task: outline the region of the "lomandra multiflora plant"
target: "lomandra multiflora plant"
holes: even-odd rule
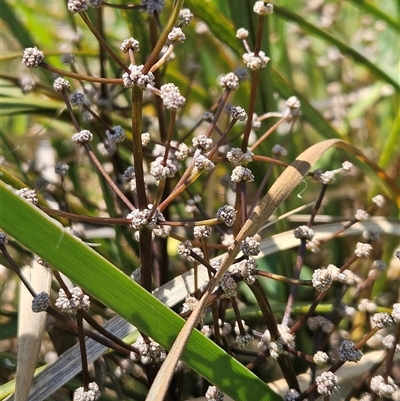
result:
[[[195,78],[214,61],[205,59],[203,65],[189,59],[183,47],[194,15],[181,1],[167,2],[156,0],[120,4],[94,0],[69,0],[67,6],[75,35],[68,51],[62,55],[62,69],[47,61],[45,52],[34,46],[24,49],[22,62],[29,70],[44,70],[52,82],[52,93],[46,81],[39,85],[43,96],[63,103],[56,117],[68,122],[69,139],[56,145],[55,180],[32,180],[32,171],[2,168],[2,207],[0,244],[5,264],[16,272],[29,294],[19,302],[19,349],[15,399],[43,399],[57,391],[57,399],[91,400],[104,399],[182,400],[205,395],[207,400],[223,400],[225,394],[236,400],[312,400],[317,398],[350,400],[399,399],[400,310],[398,277],[387,269],[398,269],[400,253],[382,234],[396,234],[398,223],[384,219],[399,203],[399,193],[390,177],[351,144],[335,138],[299,148],[292,135],[302,114],[302,103],[294,94],[283,101],[280,110],[264,110],[257,115],[260,87],[269,85],[262,80],[262,71],[272,62],[262,44],[265,27],[274,16],[274,6],[261,1],[251,2],[255,24],[254,32],[239,26],[235,38],[242,47],[242,65],[217,77],[219,90],[200,87]],[[347,205],[335,204],[336,193],[349,181],[356,186],[361,177],[358,166],[330,154],[330,170],[313,166],[330,148],[341,147],[372,176],[377,176],[385,197],[375,188],[367,197],[360,183],[359,197],[346,199]],[[54,348],[60,356],[31,382],[41,340],[47,353]],[[76,25],[81,20],[99,45],[98,58],[87,57]],[[119,32],[107,33],[107,20],[113,14],[131,21],[132,37],[117,37]],[[47,318],[46,327],[50,337],[40,337],[44,321],[34,324],[34,341],[20,329],[32,314]],[[34,268],[20,269],[26,253],[18,244],[35,253]],[[51,271],[52,280],[33,285],[32,276]],[[33,88],[32,74],[19,79],[24,93]],[[168,73],[176,61],[186,75]],[[133,335],[123,328],[125,319],[137,327]],[[111,238],[103,238],[100,228],[111,227]],[[209,28],[196,20],[197,36]],[[246,93],[246,105],[235,93]]]

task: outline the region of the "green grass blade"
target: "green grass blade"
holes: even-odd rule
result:
[[[0,186],[0,227],[8,234],[52,265],[93,296],[98,299],[167,349],[171,347],[185,321],[110,263],[81,241],[74,237],[58,223],[16,195],[1,181]],[[182,359],[197,372],[236,400],[258,399],[263,400],[276,400],[281,399],[261,380],[237,361],[199,332],[195,330],[190,337]]]

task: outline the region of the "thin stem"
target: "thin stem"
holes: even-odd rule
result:
[[[82,371],[82,375],[84,391],[87,391],[89,387],[89,382],[88,365],[86,349],[85,341],[85,337],[83,327],[83,319],[81,315],[77,314],[76,316],[78,332],[79,344],[80,351],[81,357]]]

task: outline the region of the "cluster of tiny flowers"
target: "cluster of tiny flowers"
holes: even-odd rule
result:
[[[8,237],[2,232],[0,232],[0,245],[6,245],[8,242]]]
[[[74,391],[73,400],[74,401],[95,401],[99,399],[101,395],[101,393],[99,389],[99,386],[94,382],[90,383],[89,383],[87,392],[86,390],[85,392],[83,387],[81,387]]]
[[[147,85],[155,86],[154,85],[155,76],[150,72],[144,75],[142,71],[144,66],[142,65],[130,65],[129,69],[131,73],[125,73],[122,75],[123,83],[125,87],[131,87],[135,85],[143,89],[147,89]]]
[[[340,361],[346,361],[359,362],[362,357],[363,353],[359,350],[355,348],[355,343],[349,340],[343,340],[339,348],[338,347],[338,352]]]
[[[167,83],[160,87],[160,96],[163,101],[165,107],[170,110],[176,110],[179,108],[184,106],[186,99],[181,95],[178,87],[171,83]]]
[[[220,288],[222,289],[223,293],[220,298],[228,298],[235,297],[237,294],[237,284],[235,280],[233,278],[230,273],[226,272],[221,279],[219,283]]]
[[[229,268],[229,272],[233,274],[238,274],[243,277],[243,280],[248,284],[252,284],[256,281],[255,270],[257,267],[257,262],[253,259],[249,259],[242,261],[233,265]]]
[[[375,242],[379,241],[380,237],[380,235],[378,232],[369,230],[364,230],[362,234],[363,238],[367,241]]]
[[[155,365],[164,361],[167,355],[166,352],[159,344],[152,340],[148,343],[141,337],[139,337],[132,346],[139,351],[137,352],[131,352],[130,358],[135,361],[140,361],[144,365]]]
[[[168,41],[171,43],[182,43],[185,41],[186,37],[181,28],[179,27],[173,27],[171,31],[169,32],[168,37]]]
[[[394,304],[393,305],[393,309],[391,315],[395,323],[400,323],[400,303],[396,303]]]
[[[207,401],[223,401],[224,397],[224,395],[222,391],[215,386],[209,386],[206,393],[205,394]]]
[[[376,325],[379,329],[386,328],[390,326],[393,322],[393,321],[389,314],[384,312],[379,312],[381,313],[376,313],[373,315],[372,320]]]
[[[249,333],[248,332],[249,328],[242,319],[242,325],[245,332],[246,333],[242,335],[237,321],[236,320],[234,330],[236,334],[236,338],[235,341],[237,344],[239,349],[243,349],[244,348],[254,340],[254,336]]]
[[[198,147],[199,148],[205,152],[207,152],[211,150],[213,146],[213,140],[205,135],[203,134],[197,136],[192,139],[192,143],[194,147]]]
[[[218,209],[218,210],[216,214],[216,218],[220,221],[223,222],[229,227],[233,226],[233,225],[236,220],[236,211],[233,207],[228,205],[225,205]]]
[[[292,118],[298,116],[300,113],[301,102],[300,101],[296,96],[292,96],[288,98],[285,103],[287,107],[287,112],[286,110],[287,115],[291,117]]]
[[[23,198],[34,205],[36,205],[38,202],[37,196],[36,195],[35,190],[34,190],[27,188],[22,188],[16,191],[16,195],[17,195]]]
[[[211,236],[212,232],[212,227],[210,226],[203,225],[199,226],[195,226],[193,231],[194,237],[195,238],[208,238]]]
[[[259,51],[258,55],[257,56],[253,53],[255,52],[245,53],[243,55],[243,60],[247,67],[254,71],[255,70],[266,67],[266,66],[270,59],[271,58],[267,57],[263,51]]]
[[[239,80],[237,76],[232,72],[229,73],[219,78],[219,85],[224,88],[226,88],[232,90],[237,90],[239,87]]]
[[[377,397],[384,397],[391,398],[392,396],[399,388],[391,377],[389,375],[387,383],[385,382],[384,378],[380,375],[371,378],[370,387],[373,392],[379,396]]]
[[[50,305],[50,300],[49,296],[46,292],[42,291],[35,296],[32,301],[32,310],[34,313],[38,313],[44,311],[48,310],[47,309]]]
[[[312,284],[314,288],[321,292],[328,290],[333,282],[333,278],[329,270],[327,269],[316,269],[313,274],[312,277]]]
[[[68,9],[72,14],[77,13],[84,11],[86,11],[89,7],[89,1],[87,0],[68,0],[67,7]]]
[[[70,88],[70,85],[68,81],[61,77],[58,77],[54,80],[53,85],[53,89],[57,92],[62,92],[62,91]]]
[[[314,353],[313,359],[314,363],[315,363],[318,365],[323,365],[327,363],[329,359],[329,357],[326,353],[322,351],[318,351],[315,355]]]
[[[333,329],[334,327],[333,323],[324,317],[322,316],[314,316],[316,317],[312,317],[308,318],[307,323],[309,328],[314,331],[318,329],[320,327],[322,331],[326,333],[330,333]]]
[[[227,336],[232,330],[232,326],[228,322],[224,322],[220,319],[218,320],[219,332],[221,336]]]
[[[193,18],[193,15],[189,8],[184,8],[180,10],[178,18],[181,26],[185,26],[189,24]]]
[[[158,221],[165,221],[165,219],[161,212],[157,210],[153,214],[149,221],[148,217],[149,217],[153,208],[152,203],[147,206],[149,207],[142,210],[136,209],[128,214],[126,218],[131,220],[131,228],[138,230],[146,226],[152,230],[159,228]]]
[[[395,336],[391,334],[390,334],[383,337],[382,342],[382,344],[385,348],[390,349],[392,349],[394,345],[395,347],[395,352],[400,352],[400,344],[396,343],[395,342]]]
[[[354,252],[357,257],[368,257],[373,248],[370,244],[358,242],[356,245],[356,248]]]
[[[44,56],[43,52],[41,51],[35,46],[35,47],[26,48],[23,53],[22,62],[27,68],[37,68],[43,60]]]
[[[193,311],[197,306],[199,301],[198,300],[198,299],[190,295],[187,295],[183,304],[182,311],[182,313],[185,313],[189,311]]]
[[[194,162],[195,167],[199,170],[204,170],[208,172],[210,172],[215,169],[215,164],[208,158],[205,156],[201,154],[197,156]]]
[[[178,149],[175,153],[175,156],[179,161],[183,161],[187,158],[189,154],[189,150],[188,146],[184,143],[180,143],[182,144],[179,144]]]
[[[374,313],[376,311],[377,307],[376,303],[368,299],[361,299],[358,305],[358,310],[364,312]]]
[[[281,354],[285,353],[284,349],[283,348],[282,342],[278,341],[272,341],[271,335],[269,331],[267,329],[261,337],[261,341],[260,341],[257,346],[260,350],[260,351],[264,352],[268,351],[271,357],[275,359],[277,359]]]
[[[247,120],[247,114],[245,110],[242,107],[238,106],[232,106],[230,110],[231,117],[235,120],[238,120],[244,122]]]
[[[350,285],[358,284],[361,280],[359,277],[350,270],[346,270],[342,272],[341,272],[339,268],[332,264],[329,264],[326,269],[330,274],[332,278],[333,281],[335,281]]]
[[[256,14],[261,15],[268,15],[273,14],[273,5],[269,3],[267,3],[263,1],[256,1],[256,2],[254,5],[253,10]]]
[[[381,195],[378,195],[372,198],[372,202],[377,206],[381,208],[382,207],[386,204],[386,202],[385,198]]]
[[[295,401],[300,395],[300,394],[297,390],[293,389],[289,389],[285,394],[283,398],[283,401]]]
[[[24,75],[18,79],[18,82],[20,86],[22,93],[27,93],[31,91],[36,84],[34,79],[28,75]]]
[[[305,225],[303,225],[296,228],[293,233],[294,233],[295,238],[301,239],[303,238],[308,240],[312,240],[314,238],[315,234],[314,230],[309,227]]]
[[[83,293],[82,289],[78,287],[75,287],[71,289],[70,288],[71,298],[67,297],[63,289],[59,289],[59,296],[54,305],[59,308],[63,312],[75,313],[81,309],[88,311],[90,307],[90,303],[89,296]]]
[[[246,163],[251,162],[253,157],[253,152],[249,151],[245,153],[244,154],[240,148],[232,148],[227,154],[227,159],[236,166],[242,163]]]
[[[57,163],[56,163],[54,171],[55,171],[55,173],[61,177],[65,177],[68,172],[69,168],[69,165],[63,162],[59,162]]]
[[[138,41],[132,37],[127,39],[126,39],[121,43],[120,48],[124,53],[126,53],[130,50],[134,52],[139,52],[140,50],[139,41]]]
[[[93,134],[88,130],[83,130],[77,133],[76,133],[72,136],[72,140],[76,147],[82,147],[84,143],[92,142],[93,140]]]
[[[142,146],[146,146],[150,143],[151,139],[150,133],[146,132],[147,133],[142,133],[141,136],[141,142]]]
[[[184,242],[178,245],[178,255],[183,258],[191,262],[194,262],[195,260],[191,255],[190,257],[191,253],[192,252],[199,256],[199,257],[204,258],[204,255],[200,248],[196,247],[194,247],[192,243],[189,241],[184,241]]]
[[[365,221],[369,219],[369,215],[365,210],[361,209],[357,209],[357,210],[355,214],[355,218],[359,221]]]
[[[286,149],[281,145],[277,144],[275,145],[274,145],[272,149],[272,153],[276,156],[280,156],[283,157],[287,156],[288,153]]]
[[[150,174],[155,177],[156,180],[163,180],[169,177],[169,178],[174,177],[180,167],[170,159],[166,159],[164,164],[164,157],[160,156],[155,159],[154,161],[150,163]]]
[[[332,372],[328,371],[329,372],[323,372],[320,376],[316,377],[315,382],[317,386],[317,389],[318,393],[325,396],[333,394],[339,388],[337,384],[338,382],[337,376]]]
[[[231,181],[237,183],[242,181],[253,182],[255,177],[254,176],[252,172],[249,168],[241,166],[236,166],[233,170],[231,176]]]
[[[144,9],[148,14],[152,15],[156,13],[160,14],[163,10],[165,5],[165,1],[163,0],[142,0],[141,3]]]
[[[80,92],[75,92],[70,95],[70,99],[69,100],[72,107],[82,107],[85,103],[86,102],[84,94]]]
[[[248,237],[240,243],[240,248],[244,255],[249,256],[256,256],[259,254],[261,245],[259,240],[259,236],[258,235],[253,237]]]
[[[237,30],[236,35],[237,38],[242,40],[247,38],[249,34],[249,31],[246,29],[242,27]]]
[[[120,143],[124,141],[126,137],[126,134],[124,129],[120,126],[115,126],[111,129],[113,130],[107,130],[106,133],[107,138],[110,143]]]

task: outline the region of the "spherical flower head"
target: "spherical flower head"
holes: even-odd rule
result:
[[[231,115],[234,120],[238,120],[244,122],[247,120],[247,114],[243,108],[239,106],[234,106],[236,107],[231,107],[230,112]]]
[[[239,165],[241,162],[243,158],[243,153],[241,149],[239,148],[232,148],[227,154],[227,158],[229,161],[235,165]]]
[[[90,301],[88,295],[84,294],[80,287],[75,287],[71,289],[70,288],[71,298],[68,298],[64,290],[62,289],[59,290],[59,296],[54,305],[59,308],[62,312],[66,312],[76,314],[79,309],[89,310],[90,306]]]
[[[43,52],[41,51],[35,46],[35,47],[26,48],[23,53],[22,59],[22,63],[28,68],[37,68],[43,60],[44,56]]]
[[[195,238],[199,239],[200,238],[208,238],[211,236],[212,232],[212,227],[210,226],[203,225],[199,226],[195,226],[193,231],[194,237]]]
[[[204,170],[208,172],[210,172],[215,168],[215,164],[210,161],[207,157],[201,154],[197,156],[194,162],[195,167],[199,170]]]
[[[73,401],[95,401],[99,399],[101,395],[98,385],[94,382],[91,383],[89,383],[87,392],[86,390],[85,392],[83,387],[78,388],[74,393],[73,397]]]
[[[93,140],[93,134],[88,130],[83,130],[77,133],[72,136],[72,140],[74,143],[76,147],[82,147],[84,143],[92,142]]]
[[[126,53],[130,50],[134,52],[139,52],[140,50],[140,46],[139,41],[138,41],[132,37],[126,39],[121,43],[120,48],[124,53]]]
[[[218,209],[218,210],[216,214],[216,218],[220,221],[223,222],[229,227],[233,226],[234,223],[236,219],[236,211],[233,206],[225,205]]]
[[[237,90],[239,87],[239,80],[237,76],[232,72],[229,73],[219,78],[219,85],[224,88],[226,88],[232,90]]]
[[[342,163],[342,170],[345,172],[350,172],[353,167],[353,164],[351,162],[347,161],[346,161]]]
[[[297,390],[293,389],[289,389],[285,394],[283,398],[283,401],[295,401],[300,395],[300,394]]]
[[[53,83],[53,89],[57,92],[62,92],[62,91],[70,88],[70,85],[68,81],[61,77],[59,77],[55,79]]]
[[[46,292],[42,291],[35,296],[32,301],[32,311],[35,313],[46,311],[47,309],[50,305],[50,300],[49,296]]]
[[[109,130],[106,131],[106,135],[109,142],[112,143],[120,143],[124,141],[126,137],[126,134],[124,129],[120,126],[114,126],[111,131]]]
[[[255,177],[254,176],[250,169],[242,166],[238,166],[233,169],[231,176],[231,181],[237,183],[242,181],[253,182]]]
[[[170,43],[174,43],[174,44],[178,43],[182,43],[185,41],[186,37],[181,28],[179,27],[173,27],[169,34],[168,35],[168,39]]]
[[[241,242],[240,248],[244,255],[249,256],[256,256],[259,254],[261,245],[259,241],[256,238],[252,237],[247,237],[246,239]]]
[[[247,333],[243,335],[237,335],[235,341],[236,342],[239,349],[243,349],[254,340],[254,336],[249,333]]]
[[[396,303],[393,305],[393,309],[391,315],[395,323],[400,323],[400,303]]]
[[[285,103],[287,107],[293,111],[297,110],[298,111],[300,109],[301,105],[301,103],[299,99],[295,96],[292,96],[288,98]]]
[[[380,208],[384,206],[385,206],[386,202],[385,198],[381,195],[378,195],[374,197],[373,196],[372,200],[374,204]]]
[[[169,110],[176,110],[179,108],[184,106],[186,99],[182,96],[180,94],[179,88],[171,83],[161,85],[160,90],[160,96],[163,101],[164,106]]]
[[[263,16],[273,14],[273,5],[269,3],[267,3],[263,1],[256,1],[255,5],[254,3],[253,11],[257,14]]]
[[[333,278],[329,270],[327,269],[316,269],[313,274],[312,277],[312,283],[314,288],[321,292],[328,290],[333,282]]]
[[[324,317],[322,316],[317,316],[313,317],[310,317],[307,321],[308,327],[313,331],[318,330],[316,329],[321,328],[322,331],[326,333],[330,333],[333,329],[334,327],[333,323]]]
[[[238,29],[236,33],[236,37],[241,40],[246,39],[248,37],[249,33],[250,32],[246,29],[242,27]]]
[[[70,13],[71,12],[73,14],[85,11],[89,8],[89,1],[87,0],[68,0],[67,7]]]
[[[139,337],[132,346],[139,351],[137,352],[131,352],[130,358],[135,361],[139,361],[144,365],[151,365],[153,366],[160,363],[164,361],[166,357],[166,351],[156,342],[152,340],[148,343],[141,337]]]
[[[35,80],[31,77],[28,75],[23,75],[18,79],[18,83],[20,86],[21,90],[23,94],[30,92],[36,84]]]
[[[357,209],[355,214],[355,218],[359,221],[365,221],[369,219],[369,215],[365,210],[361,209]]]
[[[77,92],[75,92],[71,94],[70,97],[69,101],[70,101],[72,107],[82,107],[85,103],[85,96],[83,93]]]
[[[178,245],[178,255],[181,257],[190,261],[194,261],[193,257],[190,256],[192,251],[193,251],[193,244],[189,241],[187,240]]]
[[[69,168],[69,165],[63,162],[59,162],[57,163],[56,163],[54,171],[55,171],[55,173],[61,177],[65,177],[68,172]]]
[[[194,147],[197,147],[201,149],[202,151],[207,152],[211,150],[213,146],[213,140],[205,135],[204,134],[200,134],[192,139],[192,143]]]
[[[163,10],[165,5],[165,0],[142,0],[141,3],[146,13],[152,15],[156,13],[160,14]]]
[[[223,276],[220,281],[219,285],[223,292],[223,293],[220,298],[226,298],[235,297],[237,294],[237,285],[236,281],[232,278],[231,274],[227,272]]]
[[[293,233],[294,233],[295,238],[301,239],[303,238],[308,240],[312,240],[314,238],[315,234],[314,230],[309,227],[305,225],[303,225],[296,228]]]
[[[8,237],[2,232],[0,232],[0,245],[6,245],[8,242]]]
[[[318,351],[315,355],[314,353],[313,359],[314,363],[315,363],[318,365],[323,365],[327,363],[329,359],[329,357],[326,353],[322,351]]]
[[[165,219],[161,212],[157,210],[153,213],[151,218],[149,220],[149,217],[153,208],[153,204],[149,204],[148,207],[142,210],[136,209],[129,213],[126,217],[127,219],[131,219],[131,223],[130,227],[136,230],[140,230],[144,227],[147,227],[152,230],[160,228],[157,222],[165,221]]]
[[[180,26],[185,26],[189,24],[193,18],[193,15],[189,8],[184,8],[180,10],[179,14],[178,19],[180,22]]]
[[[150,163],[150,174],[155,177],[156,180],[163,180],[167,178],[171,178],[175,176],[179,168],[178,164],[177,164],[167,157],[167,159],[164,164],[164,157],[161,156],[156,158],[153,162]]]
[[[379,329],[390,327],[390,326],[393,322],[393,321],[389,314],[384,312],[379,312],[381,313],[376,313],[373,315],[372,320],[376,325]]]
[[[254,71],[255,70],[266,67],[266,66],[270,59],[271,58],[267,57],[263,51],[259,51],[259,53],[257,56],[253,53],[255,52],[245,53],[243,55],[243,60],[247,67]]]
[[[371,378],[370,387],[373,392],[379,396],[377,397],[382,397],[391,398],[392,396],[399,388],[391,377],[389,375],[387,382],[384,379],[381,375],[379,375]]]
[[[358,242],[356,245],[356,248],[354,252],[357,257],[368,257],[373,248],[370,244]]]
[[[198,299],[190,295],[187,295],[183,304],[182,312],[180,313],[186,313],[186,312],[195,310],[198,304]]]
[[[223,401],[224,397],[224,395],[222,391],[215,386],[209,386],[206,393],[205,394],[207,401]]]
[[[28,188],[21,188],[21,189],[16,191],[16,195],[17,195],[23,198],[30,203],[31,203],[34,205],[36,205],[38,203],[38,199],[37,199],[35,190],[32,190]]]
[[[103,0],[88,0],[89,4],[90,7],[97,8],[101,7],[103,4]]]
[[[354,342],[347,340],[343,340],[339,348],[338,349],[339,357],[340,361],[345,361],[359,362],[362,357],[363,353],[359,350],[355,348],[355,346]]]
[[[284,157],[288,155],[287,149],[282,146],[278,144],[275,144],[272,149],[272,153],[276,156]]]
[[[339,388],[337,384],[338,382],[337,376],[332,372],[328,371],[329,372],[323,372],[320,376],[316,377],[315,383],[316,381],[317,389],[318,393],[325,396],[333,394]]]
[[[131,73],[125,73],[122,75],[123,83],[125,87],[131,87],[135,85],[143,89],[146,89],[148,85],[154,86],[155,78],[152,72],[148,72],[147,74],[143,74],[142,70],[144,66],[142,65],[130,65],[129,70],[130,68]]]
[[[76,58],[74,54],[70,53],[64,53],[63,55],[62,53],[60,60],[61,58],[61,63],[67,65],[71,65],[75,63],[76,62]]]
[[[183,161],[187,158],[189,154],[189,150],[188,146],[184,143],[180,143],[182,144],[179,144],[178,149],[175,153],[175,156],[179,161]]]

